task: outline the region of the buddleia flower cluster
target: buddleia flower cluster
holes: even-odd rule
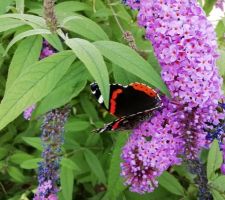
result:
[[[46,40],[44,40],[42,46],[42,48],[41,53],[39,58],[40,60],[45,58],[57,52],[56,51]],[[25,110],[23,114],[24,119],[29,120],[31,119],[32,114],[36,107],[34,103],[33,105],[32,105]]]
[[[64,126],[69,114],[69,107],[59,109],[55,109],[51,111],[44,116],[44,121],[41,128],[42,132],[41,138],[43,147],[43,151],[42,155],[43,161],[39,163],[38,174],[38,180],[39,184],[35,195],[34,200],[57,200],[57,194],[59,190],[59,171],[60,167],[59,164],[62,152],[61,151],[61,147],[63,143]]]
[[[208,130],[213,126],[217,126],[224,117],[224,112],[217,112],[218,102],[224,96],[221,89],[222,83],[222,79],[219,75],[216,65],[216,60],[218,57],[216,36],[213,27],[208,20],[203,10],[198,4],[196,0],[144,0],[136,1],[129,0],[123,2],[132,8],[138,10],[138,24],[146,30],[146,38],[151,41],[156,56],[162,68],[161,74],[162,78],[167,86],[171,95],[170,99],[163,98],[164,105],[162,109],[155,112],[153,117],[148,121],[138,126],[131,135],[127,143],[124,147],[121,155],[123,160],[121,173],[125,180],[125,184],[130,186],[131,191],[142,193],[153,191],[157,186],[157,182],[156,178],[171,166],[181,163],[181,157],[188,160],[196,160],[199,156],[200,150],[209,146],[210,142],[207,138]]]

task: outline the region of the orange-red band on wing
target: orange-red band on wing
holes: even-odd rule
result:
[[[116,90],[112,93],[112,94],[110,102],[110,113],[113,114],[115,113],[116,109],[116,98],[117,98],[119,94],[123,92],[122,89],[118,89]]]
[[[143,92],[152,97],[156,97],[157,95],[157,93],[151,88],[143,84],[137,83],[133,83],[129,85],[131,86],[136,90],[142,91]]]
[[[121,121],[123,121],[123,119],[118,120],[112,127],[112,130],[114,130],[118,128]]]

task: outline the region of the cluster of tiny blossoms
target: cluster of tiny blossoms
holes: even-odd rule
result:
[[[43,45],[39,59],[40,59],[40,60],[45,58],[55,53],[56,52],[54,48],[45,40],[43,41]],[[24,119],[29,120],[30,120],[33,112],[36,106],[34,105],[32,105],[26,109],[23,114]]]
[[[216,3],[216,7],[222,10],[223,11],[224,11],[224,7],[225,1],[223,0],[217,0]]]
[[[64,126],[69,114],[69,108],[66,107],[61,109],[56,109],[51,111],[45,115],[44,120],[42,127],[42,133],[41,138],[43,146],[43,154],[42,152],[43,161],[39,163],[38,176],[39,185],[37,191],[35,195],[34,200],[58,200],[57,195],[59,183],[59,170],[60,166],[59,165],[61,154],[61,147],[63,143]]]
[[[218,124],[225,114],[217,112],[218,102],[222,97],[222,79],[219,75],[216,65],[216,59],[218,58],[216,37],[212,26],[208,21],[205,14],[202,9],[195,0],[147,0],[134,1],[130,0],[123,2],[133,9],[138,9],[138,24],[146,29],[146,38],[152,42],[155,54],[162,68],[161,75],[169,90],[171,95],[170,103],[165,103],[161,111],[155,113],[153,118],[136,128],[124,148],[123,147],[122,157],[124,161],[122,164],[122,174],[132,191],[142,193],[152,191],[156,185],[155,178],[170,166],[179,163],[175,158],[182,154],[186,159],[196,160],[202,147],[207,147],[209,142],[206,137],[208,129]],[[144,141],[144,145],[138,147],[140,142],[142,144],[145,137],[145,133],[143,126],[148,128],[148,133],[152,139]],[[166,144],[162,143],[163,138],[172,138]],[[167,147],[171,148],[168,155],[160,152],[167,152]],[[142,160],[147,159],[144,166]],[[156,144],[162,144],[158,146],[153,146]],[[146,151],[146,149],[151,148],[151,150]],[[157,164],[154,163],[157,158]]]

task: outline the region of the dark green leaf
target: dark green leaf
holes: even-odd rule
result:
[[[125,144],[128,138],[128,135],[124,133],[121,133],[118,137],[114,149],[110,165],[108,183],[108,191],[107,189],[108,196],[112,197],[112,199],[116,199],[121,192],[126,188],[123,183],[123,181],[124,181],[120,175],[121,170],[120,165],[121,161],[120,156],[122,148]]]
[[[85,148],[84,155],[86,160],[89,166],[92,171],[98,178],[101,183],[106,183],[106,179],[105,174],[102,167],[100,162],[99,160],[94,153],[93,154],[90,150],[86,149]]]
[[[43,149],[41,142],[41,139],[38,137],[23,137],[23,139],[26,143],[39,150],[42,151]]]
[[[212,11],[213,7],[217,0],[205,0],[205,3],[203,8],[207,15],[210,15],[208,14]]]
[[[20,164],[25,161],[33,158],[33,156],[29,154],[25,153],[23,153],[19,152],[21,153],[16,153],[9,157],[11,158],[9,159],[12,163],[19,164]]]
[[[26,178],[23,174],[20,169],[19,169],[15,167],[11,166],[8,168],[8,172],[11,178],[12,177],[16,182],[20,183],[24,183],[26,180]]]

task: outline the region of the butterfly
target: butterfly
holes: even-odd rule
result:
[[[105,106],[103,97],[97,83],[93,83],[90,85],[92,93],[96,98],[99,104],[104,108],[111,114],[118,118],[114,121],[104,125],[104,127],[94,131],[100,133],[107,131],[122,130],[127,130],[132,129],[137,126],[140,122],[145,120],[152,116],[153,111],[163,106],[162,105],[161,99],[159,95],[155,90],[148,86],[142,83],[135,82],[128,85],[124,86],[120,84],[110,84],[110,93],[109,106],[108,110]]]

